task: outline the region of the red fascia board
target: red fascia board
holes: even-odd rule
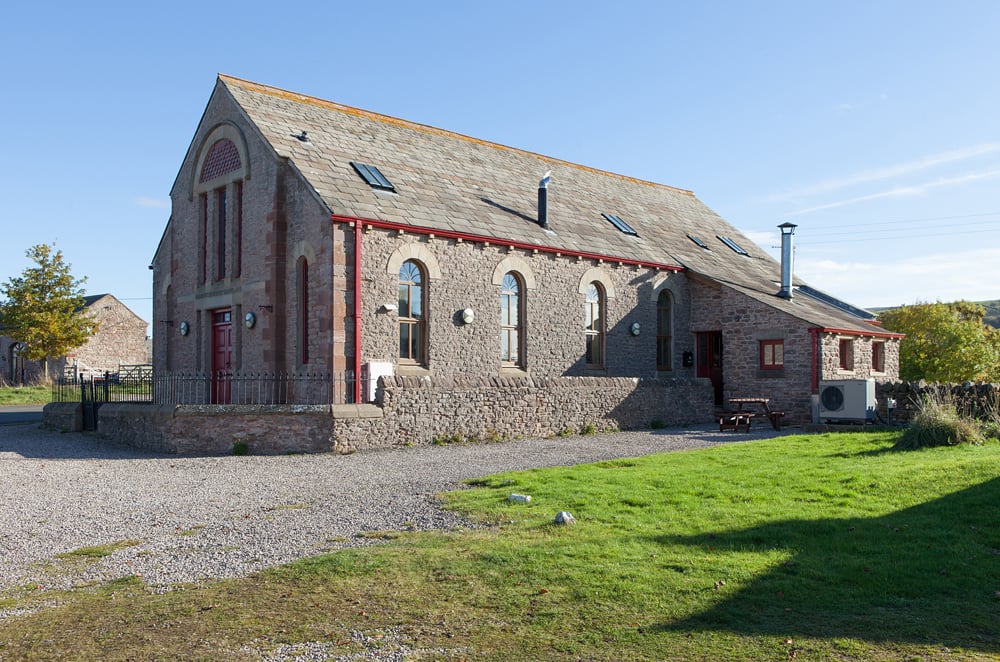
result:
[[[817,327],[815,332],[829,333],[833,333],[863,337],[867,336],[879,338],[900,339],[904,338],[906,334],[883,331],[862,331],[855,329],[847,329],[833,328]]]
[[[429,235],[472,242],[487,243],[500,246],[508,246],[520,249],[623,264],[639,266],[677,272],[683,271],[685,267],[649,262],[645,261],[553,247],[447,230],[422,227],[401,223],[331,214],[331,221],[343,223],[359,223],[363,225],[424,235]]]

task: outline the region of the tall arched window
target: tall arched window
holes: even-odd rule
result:
[[[424,273],[420,264],[413,260],[407,260],[400,266],[398,293],[399,349],[399,362],[422,365],[426,364],[426,331]]]
[[[509,272],[504,275],[501,287],[500,304],[500,357],[502,365],[517,367],[523,367],[524,363],[523,356],[523,324],[521,287],[521,278],[514,272]]]
[[[659,294],[657,301],[657,325],[656,364],[658,370],[668,371],[672,369],[672,297],[669,291],[665,290]]]
[[[309,296],[308,273],[308,262],[304,257],[299,260],[298,279],[298,326],[299,360],[302,365],[308,364],[309,360]]]
[[[587,368],[604,368],[605,330],[605,294],[603,288],[599,282],[595,281],[589,284],[586,293],[584,328],[586,347],[585,363]]]

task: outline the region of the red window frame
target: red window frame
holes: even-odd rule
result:
[[[850,339],[842,338],[839,342],[839,366],[841,370],[848,371],[853,370],[852,349],[853,341]]]
[[[759,365],[762,370],[784,370],[784,339],[769,339],[759,341]]]
[[[885,366],[885,343],[878,341],[872,341],[872,371],[877,372],[884,372]]]

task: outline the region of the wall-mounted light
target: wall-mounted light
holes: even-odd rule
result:
[[[188,336],[190,329],[190,324],[186,321],[181,321],[179,329],[181,336]]]
[[[247,329],[251,329],[255,326],[256,320],[256,315],[252,312],[247,312],[244,318],[244,322]]]
[[[379,307],[377,312],[381,313],[385,313],[392,312],[397,310],[397,305],[390,303],[384,303]]]
[[[633,336],[639,336],[641,331],[641,327],[638,322],[634,322],[630,327],[630,331]]]
[[[464,324],[473,324],[475,317],[474,311],[470,308],[465,308],[461,314],[462,320]]]

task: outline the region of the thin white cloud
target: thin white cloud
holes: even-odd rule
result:
[[[897,197],[916,196],[922,195],[933,189],[964,184],[974,181],[1000,176],[1000,170],[992,170],[988,171],[968,173],[953,177],[942,178],[914,186],[898,187],[880,192],[801,209],[785,214],[785,216],[797,216],[818,211],[836,208],[877,199]]]
[[[930,155],[908,162],[878,169],[866,170],[843,178],[826,180],[800,189],[771,195],[766,198],[765,202],[775,202],[793,199],[799,199],[863,184],[881,181],[947,164],[963,161],[989,154],[1000,152],[1000,143],[985,143],[968,147]]]
[[[976,250],[902,257],[893,260],[891,254],[881,254],[878,261],[843,260],[828,256],[797,255],[795,275],[818,288],[853,304],[868,307],[891,306],[921,302],[948,302],[962,300],[980,301],[1000,298],[1000,248],[987,248]]]
[[[162,209],[168,209],[171,201],[167,200],[140,196],[135,198],[134,201],[137,206],[148,207]]]

